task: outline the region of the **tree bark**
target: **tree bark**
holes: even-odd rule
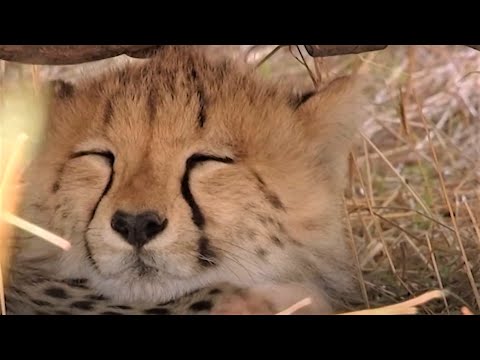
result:
[[[479,51],[480,51],[480,45],[467,45],[467,46]]]
[[[110,58],[124,54],[130,56],[140,58],[148,57],[153,51],[163,45],[0,45],[0,59],[27,64],[52,65],[63,65],[76,64]],[[323,57],[339,55],[354,54],[385,49],[389,45],[304,45],[308,53],[313,57]],[[479,51],[480,45],[466,45]]]
[[[0,45],[0,59],[27,64],[52,65],[63,65],[76,64],[109,58],[125,54],[134,57],[147,57],[149,53],[162,45]]]
[[[365,52],[381,50],[385,49],[388,45],[304,45],[306,49],[310,56],[315,57],[325,57],[330,56],[352,54],[356,54]]]

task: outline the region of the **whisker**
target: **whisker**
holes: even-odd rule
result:
[[[218,239],[218,240],[227,244],[231,246],[235,247],[251,254],[256,256],[256,253],[243,247],[239,246],[239,245],[232,242],[230,242],[226,240],[222,239]]]
[[[251,278],[253,280],[252,272],[240,261],[237,259],[237,255],[231,253],[227,251],[226,250],[216,246],[211,246],[215,249],[219,251],[227,258],[243,268]],[[263,276],[263,271],[261,271],[261,268],[254,263],[249,262],[251,266],[252,265],[257,268],[254,270],[260,271]],[[246,260],[245,258],[244,261]]]
[[[186,254],[193,257],[193,258],[197,259],[201,258],[203,260],[208,261],[213,264],[215,264],[215,262],[213,260],[202,255],[199,256],[197,252],[193,253],[187,252]],[[241,280],[241,277],[228,266],[229,265],[223,264],[227,270],[228,270],[235,276],[240,280]]]
[[[238,254],[234,254],[231,252],[225,249],[221,248],[217,246],[217,248],[225,253],[227,253],[241,260],[246,262],[255,267],[256,267],[256,270],[262,270],[262,264],[254,260],[255,261],[253,261]],[[257,259],[259,257],[255,254],[255,258],[253,259]],[[271,264],[267,259],[266,261],[267,263],[271,265]],[[253,254],[255,253],[250,252],[248,253]]]

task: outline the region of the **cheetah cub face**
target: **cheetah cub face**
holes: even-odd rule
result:
[[[342,296],[352,289],[351,260],[343,236],[341,216],[347,157],[358,113],[356,88],[350,79],[340,78],[323,90],[303,97],[295,96],[286,85],[267,83],[252,71],[240,69],[228,61],[211,59],[203,52],[183,47],[165,47],[152,59],[132,64],[71,86],[59,83],[51,99],[48,128],[43,147],[28,171],[24,210],[25,217],[70,240],[73,246],[69,252],[63,252],[37,239],[25,240],[19,255],[22,260],[49,259],[43,262],[55,276],[88,277],[97,292],[125,302],[166,301],[202,287],[225,282],[244,287],[266,284],[305,283],[333,298]]]

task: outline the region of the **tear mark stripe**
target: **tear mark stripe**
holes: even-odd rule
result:
[[[194,154],[190,156],[186,162],[186,166],[184,174],[181,181],[181,192],[184,199],[190,207],[192,212],[192,220],[196,226],[200,229],[204,228],[205,220],[204,216],[202,213],[191,192],[189,183],[190,179],[190,173],[193,168],[200,163],[207,161],[215,161],[229,164],[233,163],[233,159],[201,154]]]
[[[210,241],[207,237],[203,236],[199,239],[198,244],[198,252],[199,254],[198,259],[201,265],[205,267],[207,267],[215,265],[216,253],[211,249],[210,245]]]
[[[102,200],[106,195],[110,189],[113,183],[115,173],[113,168],[115,160],[113,153],[109,151],[94,151],[83,151],[77,152],[71,155],[71,159],[76,158],[83,156],[88,156],[92,155],[97,156],[101,156],[107,159],[110,165],[111,169],[109,179],[102,193],[94,207],[90,215],[87,228],[89,228],[91,223]],[[85,249],[87,258],[93,267],[99,272],[99,268],[95,261],[88,240],[88,238],[85,233],[84,238]]]

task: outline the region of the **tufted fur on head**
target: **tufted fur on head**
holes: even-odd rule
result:
[[[346,176],[347,158],[360,116],[358,81],[351,78],[339,78],[318,92],[302,97],[296,96],[288,85],[269,82],[250,69],[244,69],[229,60],[214,58],[197,47],[165,46],[150,60],[136,62],[74,85],[55,83],[51,100],[48,128],[43,147],[27,173],[27,189],[23,209],[26,218],[70,240],[73,246],[69,252],[63,252],[37,239],[23,238],[16,263],[35,262],[53,277],[83,277],[89,279],[97,292],[125,302],[166,301],[202,287],[223,282],[245,287],[287,283],[300,283],[336,301],[346,297],[354,288],[352,262],[344,236],[342,199]],[[150,214],[152,220],[138,225],[141,214]],[[119,225],[114,214],[123,213],[125,222]],[[144,232],[141,246],[137,243],[141,225]]]

